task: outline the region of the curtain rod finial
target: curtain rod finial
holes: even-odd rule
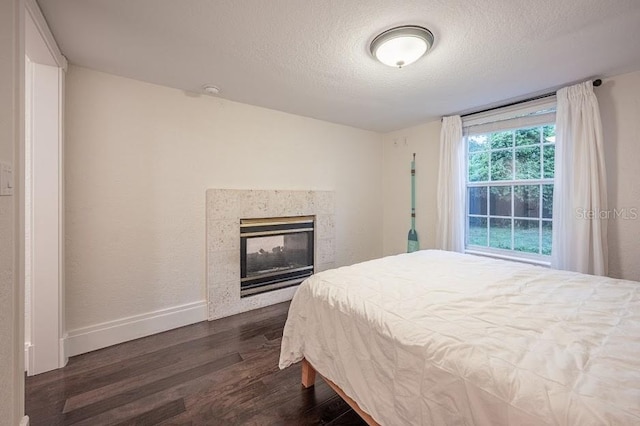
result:
[[[602,80],[600,79],[595,79],[593,82],[593,86],[596,87],[598,87],[602,85]]]

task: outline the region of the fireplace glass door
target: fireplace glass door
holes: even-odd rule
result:
[[[290,286],[298,284],[313,273],[314,267],[314,217],[297,217],[293,218],[255,219],[241,219],[241,296],[243,297]]]

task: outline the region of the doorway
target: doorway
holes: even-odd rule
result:
[[[62,56],[35,0],[25,0],[25,129],[23,207],[25,224],[24,232],[25,330],[25,368],[29,376],[56,369],[65,365],[67,360],[64,349],[64,299],[63,274],[64,270],[63,227],[63,96],[66,59]]]

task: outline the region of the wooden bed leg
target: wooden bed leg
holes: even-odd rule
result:
[[[323,376],[321,376],[328,385],[366,422],[370,426],[381,426],[369,414],[362,410],[356,402],[348,396],[334,383]],[[302,385],[307,388],[313,387],[316,379],[316,370],[304,357],[302,360]]]
[[[308,388],[314,386],[316,377],[316,371],[306,359],[302,359],[302,375],[301,379],[303,387]]]

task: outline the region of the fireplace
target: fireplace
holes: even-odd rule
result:
[[[241,298],[296,285],[314,273],[314,216],[301,216],[265,219],[240,219]]]
[[[336,268],[335,212],[336,208],[335,193],[331,191],[307,190],[258,190],[206,189],[206,242],[207,264],[206,272],[207,296],[209,320],[217,319],[291,300],[297,289],[296,285],[249,296],[241,297],[241,268],[240,231],[241,219],[252,218],[278,218],[307,217],[313,220],[313,273]]]

